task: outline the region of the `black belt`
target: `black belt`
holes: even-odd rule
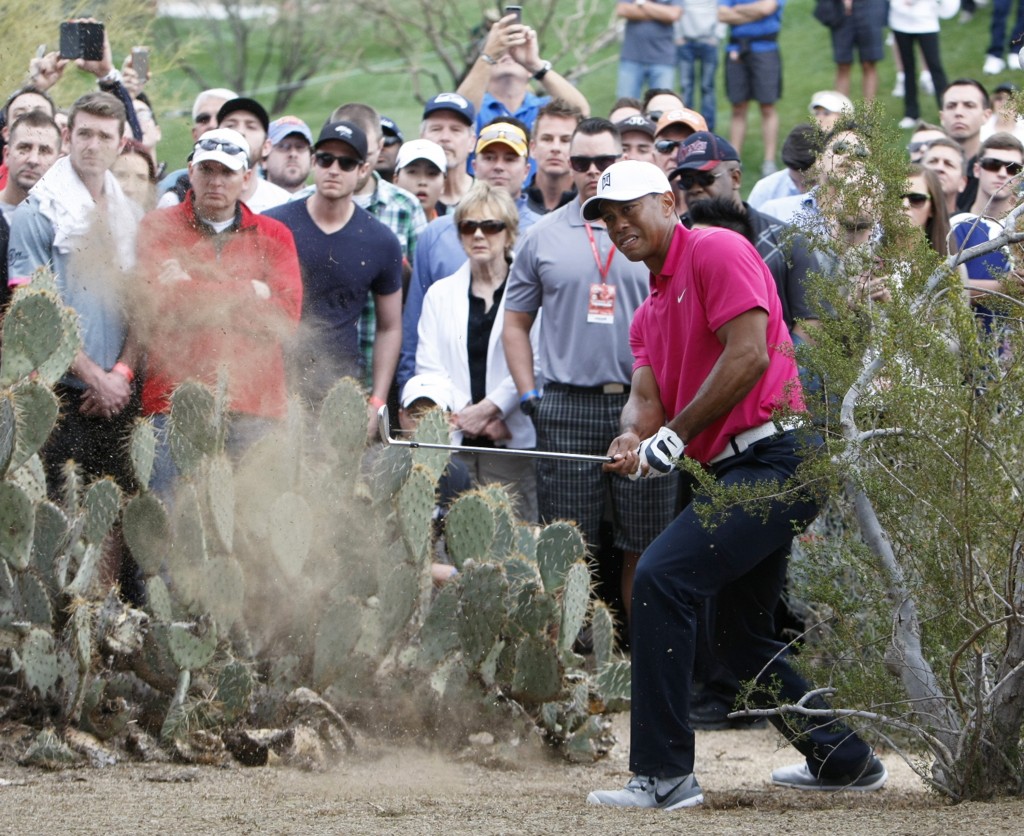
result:
[[[630,385],[619,383],[609,383],[601,385],[591,386],[576,386],[559,383],[549,383],[545,385],[545,389],[551,391],[583,394],[620,395],[630,393]]]

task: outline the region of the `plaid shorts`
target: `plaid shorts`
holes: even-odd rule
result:
[[[632,481],[619,475],[603,472],[599,463],[563,461],[539,459],[537,463],[537,493],[541,519],[545,522],[561,519],[576,521],[589,545],[597,544],[599,527],[607,506],[614,529],[614,545],[625,551],[641,553],[676,515],[680,479],[672,477]],[[537,449],[595,455],[605,455],[613,439],[619,435],[619,420],[629,394],[605,394],[549,383],[534,415],[538,438]]]

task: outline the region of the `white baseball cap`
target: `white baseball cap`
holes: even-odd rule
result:
[[[614,163],[604,171],[599,181],[597,193],[583,204],[582,215],[585,220],[592,221],[598,220],[600,216],[600,204],[602,200],[626,202],[651,194],[660,194],[673,191],[664,171],[659,167],[649,162],[633,160],[627,160]]]
[[[431,400],[439,407],[447,411],[452,411],[454,407],[451,381],[447,378],[437,374],[418,374],[409,379],[402,391],[401,406],[407,408],[416,401],[423,398]]]
[[[813,116],[815,108],[819,107],[831,113],[853,113],[853,105],[850,99],[837,91],[826,90],[816,92],[812,97],[809,106],[809,111]]]
[[[416,160],[423,159],[433,163],[442,173],[446,172],[447,165],[445,151],[439,144],[427,139],[416,139],[403,143],[396,158],[396,171],[403,168]]]
[[[192,159],[192,163],[196,164],[206,161],[216,161],[231,170],[236,171],[247,168],[249,164],[248,152],[249,148],[247,140],[237,131],[227,128],[217,128],[203,134],[195,143]]]

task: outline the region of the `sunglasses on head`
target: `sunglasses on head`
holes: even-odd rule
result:
[[[933,141],[917,141],[908,143],[906,147],[907,152],[912,155],[925,152],[931,145]]]
[[[673,152],[682,144],[683,140],[677,140],[664,139],[660,140],[656,140],[654,146],[657,151],[662,154],[667,154]]]
[[[901,196],[901,200],[906,201],[912,208],[919,208],[925,205],[930,199],[929,195],[922,193],[906,193]]]
[[[206,151],[215,151],[219,150],[231,156],[242,154],[247,155],[249,151],[233,143],[214,139],[201,139],[195,144],[195,149]]]
[[[1013,177],[1024,171],[1024,163],[1007,161],[989,157],[984,157],[978,160],[978,165],[984,170],[990,172],[997,172],[1004,168],[1009,176]]]
[[[570,165],[573,170],[578,173],[585,173],[590,170],[591,165],[595,166],[599,172],[603,172],[620,158],[622,155],[599,155],[595,156],[570,156]]]
[[[869,156],[869,150],[864,146],[845,140],[838,140],[831,147],[832,152],[839,155],[850,155],[861,158],[865,158]]]
[[[322,151],[317,151],[314,155],[314,160],[319,167],[325,169],[329,169],[336,161],[343,172],[352,172],[360,165],[360,161],[352,157],[344,155],[334,155],[328,152]]]
[[[486,235],[495,235],[506,229],[506,222],[494,219],[487,219],[485,220],[464,220],[458,223],[458,230],[461,235],[474,235],[479,230]]]
[[[717,172],[697,170],[684,170],[677,175],[677,182],[682,190],[688,190],[695,185],[705,188],[709,187],[726,172],[723,169]]]
[[[652,122],[657,123],[663,115],[664,111],[648,111],[645,115],[647,119]]]

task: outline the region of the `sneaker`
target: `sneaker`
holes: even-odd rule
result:
[[[994,75],[1001,73],[1006,67],[1006,62],[999,56],[988,54],[985,59],[982,70],[983,74]]]
[[[905,94],[905,74],[902,72],[897,72],[895,84],[891,94],[892,97],[897,98],[904,98]]]
[[[1009,70],[1020,70],[1021,68],[1019,53],[1011,50],[1007,55],[1006,63]]]
[[[903,130],[908,130],[913,129],[916,125],[918,121],[917,119],[908,116],[904,116],[898,124],[899,128]]]
[[[825,777],[816,777],[810,771],[806,762],[803,762],[774,770],[771,776],[774,784],[786,787],[814,791],[857,791],[866,792],[881,789],[887,780],[887,771],[881,761],[873,756],[859,776]]]
[[[767,720],[762,717],[750,717],[730,718],[731,707],[716,699],[709,699],[692,703],[689,715],[689,722],[692,730],[711,731],[730,729],[739,730],[761,729],[767,726]]]
[[[764,160],[761,169],[761,176],[765,177],[770,175],[776,173],[777,169],[776,163],[772,160]]]
[[[925,95],[935,95],[935,90],[934,83],[930,72],[924,69],[919,76],[919,84],[920,88]]]
[[[587,798],[587,803],[591,805],[627,808],[650,808],[670,811],[702,804],[704,799],[702,791],[693,774],[659,779],[646,776],[634,776],[622,790],[616,790],[591,792]]]

